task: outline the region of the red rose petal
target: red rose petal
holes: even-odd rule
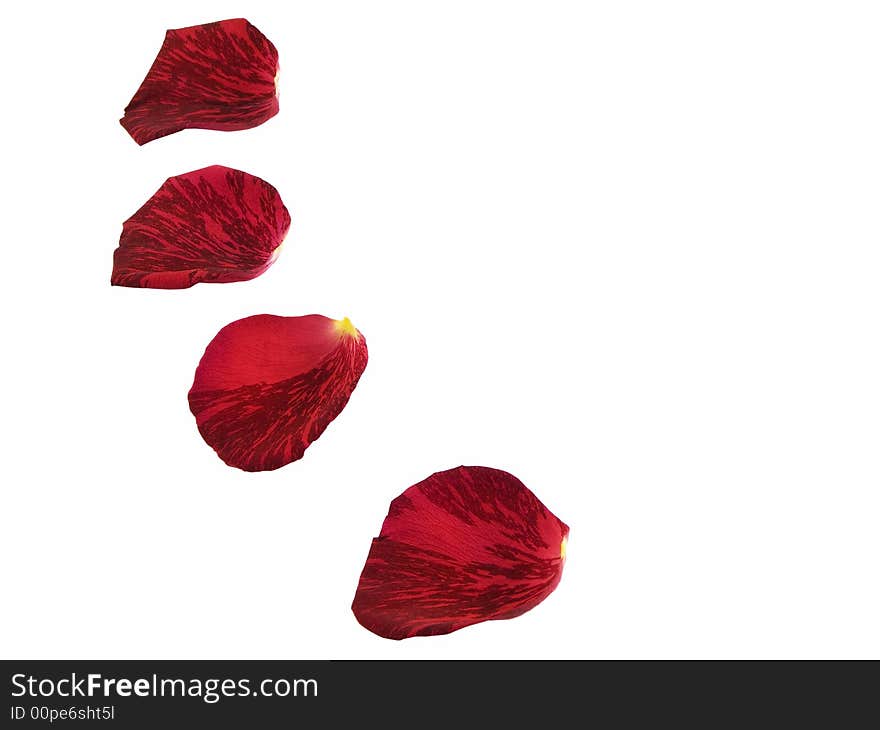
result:
[[[258,30],[245,19],[232,19],[179,29],[168,30],[162,47],[146,77],[125,110],[121,123],[138,144],[142,145],[152,140],[189,128],[231,131],[256,127],[277,114],[279,108],[277,95],[278,53],[273,44]]]
[[[273,470],[301,458],[306,448],[321,435],[330,422],[342,411],[366,366],[368,357],[365,339],[347,318],[336,321],[320,315],[285,317],[262,314],[236,321],[224,327],[209,344],[196,370],[194,382],[189,394],[189,404],[203,438],[227,464],[248,471]]]
[[[233,282],[251,279],[263,273],[274,261],[291,222],[291,218],[276,189],[261,179],[238,170],[216,165],[168,179],[148,201],[124,223],[119,245],[115,252],[111,285],[170,289],[187,288],[199,282]]]
[[[553,515],[517,477],[493,468],[464,466],[435,474],[406,490],[392,502],[379,537],[374,539],[351,607],[358,621],[367,629],[385,638],[400,639],[416,636],[445,634],[482,621],[517,617],[537,605],[553,591],[560,580],[569,528]]]

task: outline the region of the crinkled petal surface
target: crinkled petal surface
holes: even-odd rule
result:
[[[236,321],[221,329],[208,346],[197,368],[188,402],[203,438],[228,465],[247,471],[273,470],[301,458],[306,448],[323,433],[330,422],[342,411],[367,364],[368,354],[365,339],[348,319],[335,320],[319,315],[288,317],[260,314]]]
[[[363,627],[387,639],[402,639],[415,636],[445,634],[482,621],[513,618],[536,606],[554,590],[560,580],[569,528],[552,514],[523,483],[507,472],[488,467],[461,467],[436,473],[405,491],[392,502],[378,538],[373,540],[351,609]]]
[[[142,145],[155,139],[189,128],[231,131],[256,127],[277,114],[279,107],[277,94],[278,54],[273,44],[256,28],[244,19],[232,19],[179,29],[168,30],[162,47],[146,77],[125,110],[121,123],[137,143]]]
[[[115,252],[111,285],[171,289],[188,288],[199,282],[233,282],[251,279],[263,273],[275,260],[291,222],[291,218],[276,189],[262,179],[238,170],[216,165],[170,178],[137,212],[124,222],[119,244]]]

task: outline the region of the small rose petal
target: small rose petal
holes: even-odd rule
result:
[[[241,171],[217,165],[169,178],[141,208],[124,223],[119,245],[115,252],[111,285],[171,289],[188,288],[199,282],[233,282],[251,279],[263,273],[275,260],[292,220],[276,189],[262,179]]]
[[[273,44],[247,20],[239,18],[167,31],[163,46],[144,80],[125,110],[121,123],[139,145],[187,128],[233,131],[256,127],[277,114],[279,108],[277,95],[278,53]]]
[[[208,345],[195,373],[194,383],[189,393],[189,404],[203,438],[228,465],[248,471],[273,470],[301,458],[305,450],[343,409],[367,364],[368,355],[365,339],[348,319],[335,320],[319,315],[284,317],[262,314],[236,321],[224,327]]]
[[[351,607],[358,621],[367,629],[385,638],[400,639],[416,636],[445,634],[482,621],[513,618],[536,606],[554,590],[561,577],[569,530],[517,478],[506,472],[488,467],[461,467],[436,473],[405,491],[392,502],[378,538],[374,539]]]

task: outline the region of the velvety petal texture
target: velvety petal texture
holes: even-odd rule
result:
[[[188,288],[199,282],[233,282],[251,279],[263,273],[276,259],[291,222],[291,218],[276,189],[264,180],[242,171],[217,165],[169,178],[161,187],[137,212],[124,222],[119,244],[115,252],[111,283],[120,286],[171,289]]]
[[[436,473],[405,491],[392,502],[378,538],[374,539],[351,607],[358,621],[371,632],[390,639],[445,634],[482,621],[513,618],[536,606],[558,586],[564,562],[569,528],[552,514],[518,478],[498,469],[464,466]]]
[[[167,31],[164,43],[146,77],[125,110],[121,123],[137,143],[142,144],[187,128],[233,131],[256,127],[277,114],[279,108],[277,92],[278,54],[273,44],[257,29],[245,19],[232,19]]]
[[[221,329],[208,346],[197,368],[188,402],[203,438],[228,465],[247,471],[273,470],[301,458],[306,448],[323,433],[330,422],[342,411],[366,366],[368,355],[365,339],[348,319],[335,320],[319,315],[288,317],[260,314],[236,321]]]

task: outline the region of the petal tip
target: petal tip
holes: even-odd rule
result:
[[[341,335],[351,337],[360,337],[360,333],[347,316],[342,319],[334,321],[335,328]]]

